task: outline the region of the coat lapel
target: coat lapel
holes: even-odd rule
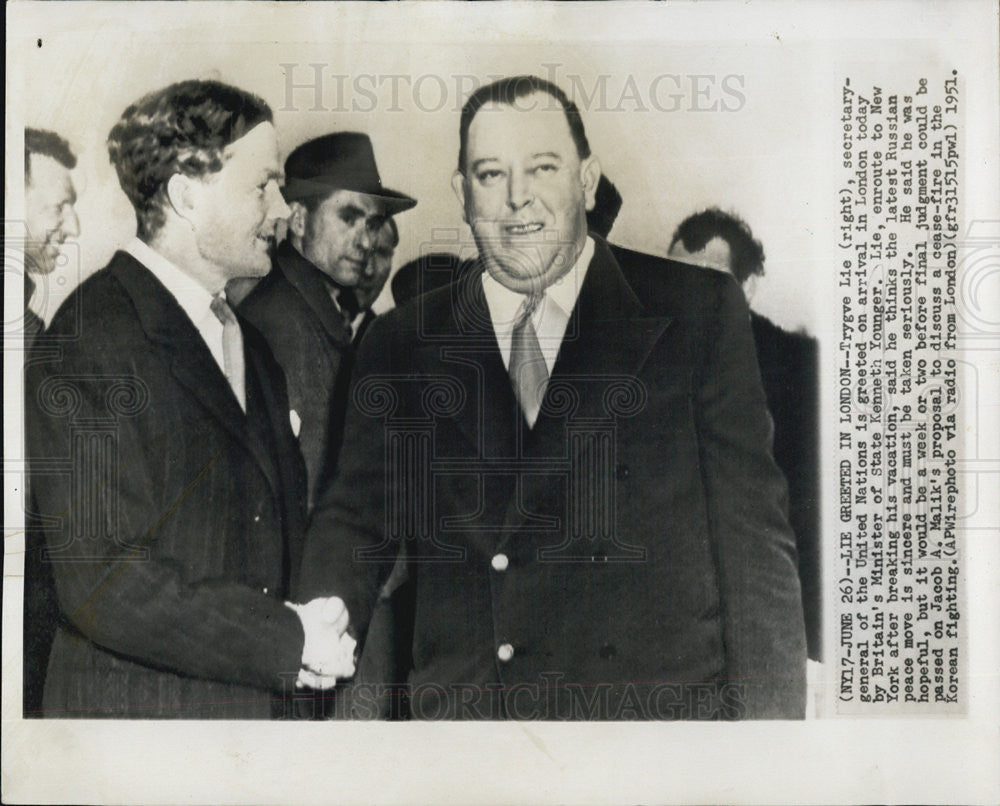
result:
[[[635,376],[639,374],[652,348],[670,323],[670,318],[645,316],[642,304],[628,283],[606,244],[595,238],[595,252],[587,272],[552,374],[553,379],[587,376]]]
[[[422,369],[431,374],[450,369],[465,381],[466,403],[453,420],[479,458],[510,457],[515,449],[515,430],[520,419],[519,410],[497,343],[479,274],[471,271],[450,287],[452,295],[449,308],[453,313],[442,331],[429,338],[419,350]],[[434,326],[430,321],[424,327]]]
[[[249,433],[246,418],[225,377],[198,331],[172,295],[147,268],[127,253],[119,252],[110,265],[110,269],[131,297],[141,325],[149,338],[161,348],[168,357],[171,374],[255,459],[277,496],[280,490],[274,466],[264,449]],[[248,370],[258,371],[251,356],[246,355]]]
[[[633,380],[641,383],[640,374],[653,348],[670,324],[671,318],[648,316],[605,243],[595,238],[595,250],[556,360],[539,417],[530,433],[525,432],[525,443],[532,457],[554,459],[568,456],[566,424],[574,420],[602,421],[614,416],[606,408],[606,394],[613,384]],[[507,508],[504,532],[509,536],[531,519],[531,502],[551,499],[557,492],[550,476],[526,474],[521,482],[522,500],[512,499]],[[555,414],[557,398],[567,390],[576,401],[576,407],[571,413]]]
[[[330,287],[320,271],[301,256],[286,240],[279,248],[275,261],[275,265],[300,295],[311,310],[329,338],[342,348],[349,346],[352,341],[352,335],[347,326],[341,313],[337,308],[330,295]]]

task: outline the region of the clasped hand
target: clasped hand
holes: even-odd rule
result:
[[[352,677],[355,672],[354,653],[357,645],[355,639],[346,632],[349,622],[349,615],[343,600],[338,597],[315,598],[306,604],[285,603],[296,612],[302,623],[305,637],[302,658],[302,664],[297,681],[300,686],[323,690],[331,688],[340,680]]]

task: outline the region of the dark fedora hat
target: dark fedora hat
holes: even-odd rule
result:
[[[375,197],[384,202],[387,215],[393,215],[416,206],[416,200],[403,194],[383,187],[377,167],[371,141],[366,134],[354,132],[336,132],[310,140],[297,147],[285,161],[285,183],[282,194],[288,202],[329,194],[333,190],[349,190]]]

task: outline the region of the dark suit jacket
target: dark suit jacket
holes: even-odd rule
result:
[[[363,339],[368,329],[377,316],[369,307],[365,312],[353,335],[353,343],[358,346]]]
[[[247,392],[245,415],[199,333],[171,295],[147,269],[126,253],[118,252],[106,268],[86,280],[57,313],[47,333],[55,339],[78,331],[79,339],[64,342],[62,358],[28,367],[26,402],[32,482],[65,621],[53,645],[44,695],[45,716],[185,718],[266,718],[274,715],[271,699],[293,681],[301,661],[303,632],[297,616],[282,603],[288,595],[290,569],[300,560],[304,516],[304,470],[289,425],[283,377],[260,335],[243,322]]]
[[[526,427],[511,390],[478,277],[437,290],[376,320],[361,346],[337,479],[313,512],[298,591],[302,598],[337,592],[346,598],[355,626],[365,626],[378,589],[377,566],[404,543],[413,587],[411,709],[416,717],[623,718],[798,717],[804,712],[805,643],[793,536],[786,522],[784,482],[770,455],[771,432],[742,294],[730,277],[624,251],[630,265],[622,269],[599,239],[533,430]]]
[[[320,484],[333,470],[342,432],[347,390],[354,353],[351,332],[330,296],[329,286],[320,270],[307,261],[286,241],[280,245],[273,262],[272,270],[253,290],[240,305],[239,310],[265,337],[287,380],[289,402],[300,418],[299,442],[307,470],[310,509],[315,500]]]
[[[22,335],[26,352],[31,349],[35,340],[44,330],[44,321],[28,305],[36,286],[29,274],[25,272],[24,281],[24,311],[22,325]]]
[[[58,608],[50,565],[43,561],[44,539],[34,514],[36,509],[29,484],[25,484],[25,536],[22,667],[23,677],[23,713],[26,718],[41,716],[44,679],[51,647],[58,621]],[[29,365],[34,347],[44,335],[44,321],[27,306],[36,285],[27,272],[24,278],[24,316],[22,326],[22,341],[25,366]]]
[[[821,557],[819,491],[818,347],[815,340],[806,335],[785,331],[763,316],[751,311],[751,324],[765,393],[774,422],[774,458],[787,479],[789,488],[789,521],[796,534],[809,657],[821,661]]]

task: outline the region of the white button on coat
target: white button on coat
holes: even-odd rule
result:
[[[497,653],[499,660],[503,662],[508,662],[514,657],[514,649],[512,645],[508,643],[505,643],[499,646]]]
[[[500,553],[493,556],[491,562],[492,568],[497,571],[500,572],[506,571],[509,565],[509,560],[506,554]]]

